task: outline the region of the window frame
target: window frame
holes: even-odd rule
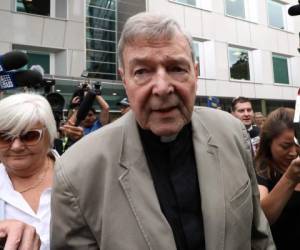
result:
[[[211,0],[195,0],[195,5],[187,3],[184,3],[183,0],[169,0],[169,2],[177,4],[191,7],[201,9],[207,10],[211,11],[212,9],[212,4]]]
[[[252,61],[253,59],[251,51],[252,50],[248,48],[231,45],[228,45],[227,51],[228,57],[228,63],[229,77],[229,81],[233,81],[248,82],[252,82],[253,80],[254,75],[253,72],[253,65]],[[231,70],[230,51],[236,49],[234,50],[245,51],[247,52],[248,60],[248,66],[249,76],[249,80],[247,79],[239,79],[233,78],[231,74]]]
[[[55,9],[56,7],[56,0],[49,0],[50,4],[49,16],[47,15],[37,14],[29,12],[24,11],[24,12],[22,11],[18,11],[17,6],[18,8],[18,0],[14,0],[14,11],[18,13],[22,13],[31,15],[35,15],[45,17],[56,17]],[[38,0],[40,1],[42,0]]]
[[[273,76],[273,80],[274,84],[277,84],[286,86],[290,86],[291,82],[291,64],[290,57],[285,55],[274,53],[271,54],[272,58],[272,66]],[[282,82],[276,82],[275,77],[274,61],[273,60],[275,56],[275,58],[286,59],[287,69],[288,83]]]
[[[118,75],[117,72],[117,41],[116,43],[118,27],[117,26],[117,8],[111,8],[86,1],[84,6],[85,10],[85,16],[84,16],[86,24],[85,28],[86,58],[85,66],[89,74],[93,74],[96,78],[100,77],[106,79],[112,80],[116,80]],[[105,53],[106,56],[112,55],[112,60],[102,61],[108,58],[103,57],[103,59],[89,56],[93,51],[96,53]],[[97,10],[101,15],[101,12],[109,11],[110,14],[108,18],[95,16],[91,15]],[[101,34],[102,31],[106,32],[110,39],[110,35],[114,36],[115,40],[104,40],[104,37],[99,36],[97,39],[95,36]],[[102,68],[102,71],[93,71],[98,68]],[[107,67],[101,67],[98,65],[104,65]],[[113,71],[110,70],[106,71],[111,67]],[[91,46],[94,42],[95,47]],[[111,3],[115,5],[116,1]],[[114,18],[110,17],[115,14]],[[104,77],[109,75],[109,78]],[[90,34],[95,33],[92,35]]]
[[[224,0],[224,7],[225,15],[228,16],[244,20],[247,20],[247,16],[248,14],[246,6],[248,2],[244,0],[240,0],[243,1],[244,11],[243,9],[244,15],[244,17],[232,15],[232,14],[227,13],[227,2],[231,0]]]
[[[259,18],[258,7],[259,9],[258,1],[262,1],[260,0],[243,0],[244,4],[244,12],[245,16],[244,18],[237,16],[232,15],[227,13],[227,4],[226,6],[227,0],[223,0],[224,2],[224,14],[225,16],[241,20],[256,23],[258,23]]]
[[[204,77],[205,73],[204,60],[203,56],[202,57],[200,57],[201,53],[203,55],[202,51],[203,51],[203,42],[202,42],[198,40],[193,39],[192,45],[193,44],[194,60],[198,65],[198,68],[197,77],[200,78]],[[197,55],[196,53],[196,48],[198,53]],[[199,58],[199,60],[196,59]]]
[[[288,28],[287,18],[285,14],[284,16],[285,10],[285,5],[282,3],[277,1],[271,0],[267,0],[267,12],[268,22],[268,26],[275,29],[283,30],[287,30]],[[281,7],[281,11],[283,27],[281,28],[271,24],[270,19],[270,10],[269,8],[270,4],[274,4],[276,7],[276,5]]]
[[[38,50],[30,49],[23,48],[18,45],[13,45],[13,50],[16,50],[24,52],[26,54],[31,54],[44,55],[48,55],[49,57],[49,72],[47,73],[45,72],[46,75],[54,75],[55,73],[55,53],[46,51],[42,51]],[[27,64],[22,68],[26,69],[30,69],[28,67],[28,64]],[[39,64],[38,64],[38,65],[42,66]],[[43,69],[45,70],[44,67]]]

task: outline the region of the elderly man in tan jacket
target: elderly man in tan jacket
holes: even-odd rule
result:
[[[197,68],[192,50],[192,40],[174,20],[164,16],[148,13],[141,13],[130,18],[125,25],[119,44],[119,69],[131,107],[130,111],[115,122],[92,134],[85,137],[67,151],[57,164],[52,203],[52,249],[58,250],[87,249],[116,250],[195,250],[228,250],[275,249],[267,221],[260,207],[256,178],[253,169],[248,134],[242,123],[225,112],[204,108],[194,109],[197,78]]]

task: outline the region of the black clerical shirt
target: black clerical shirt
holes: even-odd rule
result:
[[[161,209],[172,229],[177,248],[179,250],[204,250],[205,246],[203,222],[199,185],[192,138],[192,129],[191,124],[187,124],[180,132],[174,141],[168,142],[161,142],[161,138],[155,135],[150,131],[139,128],[141,138],[147,161],[153,180],[155,189],[157,194]]]

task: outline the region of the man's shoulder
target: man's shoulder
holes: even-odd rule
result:
[[[203,107],[195,107],[194,112],[194,114],[193,114],[195,118],[200,120],[203,125],[210,126],[221,126],[221,127],[227,124],[230,126],[232,125],[236,125],[240,126],[240,121],[229,113],[224,111],[211,108]]]
[[[239,141],[239,143],[244,143],[247,139],[248,135],[245,127],[240,120],[236,118],[229,113],[224,111],[203,107],[197,107],[194,111],[193,118],[192,116],[192,121],[194,132],[202,136],[213,136],[218,142],[227,143],[231,143]]]

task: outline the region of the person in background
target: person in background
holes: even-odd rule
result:
[[[130,105],[127,97],[125,98],[123,98],[119,103],[118,101],[118,105],[120,108],[121,115],[123,115],[129,111],[130,109]]]
[[[254,122],[257,127],[261,130],[264,123],[266,119],[266,117],[261,113],[263,112],[255,112],[254,115]]]
[[[109,105],[101,95],[101,90],[100,92],[96,92],[96,96],[95,99],[101,110],[97,118],[97,114],[96,111],[92,106],[89,110],[87,115],[80,125],[83,127],[83,135],[86,135],[96,130],[109,123]],[[73,126],[75,125],[77,110],[76,108],[68,120],[68,124]],[[82,98],[79,96],[75,96],[72,101],[73,106],[79,107]],[[86,91],[90,91],[90,87],[86,87]]]
[[[241,96],[234,98],[232,101],[231,107],[231,111],[232,115],[241,121],[245,126],[247,130],[250,137],[253,157],[254,156],[255,156],[259,142],[260,138],[259,135],[260,131],[258,127],[255,125],[253,125],[254,113],[252,107],[252,105],[249,99],[245,97],[239,97]]]
[[[299,228],[300,222],[300,158],[298,157],[300,150],[299,146],[295,144],[294,139],[295,134],[293,125],[294,110],[289,108],[279,108],[269,114],[262,128],[259,148],[255,160],[257,171],[257,177],[259,186],[261,205],[269,222],[270,222],[273,237],[278,250],[287,250],[298,249],[300,234]]]
[[[56,250],[75,249],[105,249],[120,250],[147,249],[164,250],[221,249],[226,250],[275,249],[268,223],[259,204],[259,194],[246,130],[242,123],[225,112],[207,108],[194,108],[198,68],[195,63],[191,37],[174,20],[162,15],[150,13],[140,13],[129,18],[124,26],[119,43],[119,70],[130,104],[131,110],[117,120],[77,142],[57,161],[54,189],[52,199],[51,248]]]
[[[101,111],[97,117],[96,111],[92,106],[89,110],[87,115],[83,121],[81,122],[80,126],[75,126],[77,111],[77,109],[73,109],[69,116],[69,117],[66,123],[60,127],[60,131],[64,134],[63,151],[65,151],[72,145],[84,136],[96,130],[109,123],[109,105],[101,95],[97,94],[95,98],[101,109]],[[78,107],[80,103],[80,96],[74,96],[72,102],[72,104]]]
[[[33,235],[32,226],[41,240],[41,250],[50,249],[49,243],[50,215],[50,200],[52,185],[52,180],[54,169],[54,163],[58,155],[55,151],[52,150],[55,137],[57,136],[56,123],[50,106],[47,100],[43,97],[37,94],[31,93],[22,93],[9,96],[0,101],[0,195],[0,237],[7,237],[7,245],[5,249],[9,249],[9,245],[13,244],[21,250],[28,241],[28,237]],[[37,245],[37,238],[32,238],[30,244]],[[14,240],[18,242],[10,242]],[[31,249],[35,249],[33,245]]]

